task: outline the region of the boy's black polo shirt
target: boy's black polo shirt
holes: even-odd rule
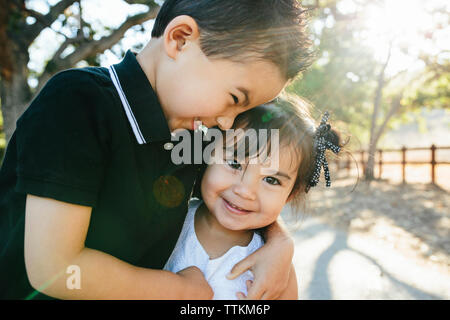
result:
[[[175,165],[171,160],[170,150],[166,150],[171,136],[167,123],[156,95],[132,52],[128,51],[122,62],[116,65],[112,74],[118,88],[113,83],[109,69],[92,67],[67,70],[55,75],[46,85],[17,122],[17,128],[8,146],[0,174],[0,297],[20,299],[46,297],[35,293],[27,279],[24,261],[24,219],[26,193],[49,198],[93,208],[85,244],[88,248],[96,249],[136,266],[162,269],[176,242],[187,211],[187,204],[197,172],[192,165]]]

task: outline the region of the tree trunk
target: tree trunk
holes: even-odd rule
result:
[[[31,91],[27,83],[28,71],[27,65],[29,61],[28,49],[29,43],[24,35],[26,33],[25,28],[23,11],[25,7],[25,2],[21,0],[10,1],[0,0],[0,74],[1,78],[0,85],[0,95],[4,130],[6,143],[8,143],[15,129],[16,122],[18,118],[24,111],[31,97]]]
[[[13,69],[14,71],[8,79],[2,78],[0,85],[0,93],[2,104],[2,112],[6,144],[8,143],[16,127],[16,122],[28,106],[32,95],[27,79],[28,72],[27,65],[29,59],[27,51],[14,50],[12,64]]]
[[[382,97],[382,91],[384,84],[384,70],[383,70],[378,82],[378,86],[375,97],[374,102],[374,110],[372,115],[370,133],[370,137],[369,142],[367,163],[366,164],[364,173],[364,177],[366,181],[370,181],[374,179],[374,168],[376,147],[379,139],[376,139],[376,125]]]
[[[399,111],[402,106],[401,104],[401,100],[403,96],[404,90],[401,90],[397,95],[393,97],[392,101],[391,101],[389,110],[384,119],[383,122],[373,134],[373,138],[371,138],[371,143],[369,147],[368,161],[365,172],[365,178],[368,182],[374,179],[374,172],[376,147],[380,138],[385,130],[390,119]],[[366,169],[370,166],[370,170]],[[371,177],[370,179],[367,177]]]
[[[369,181],[374,180],[374,170],[375,160],[376,146],[378,141],[371,141],[373,142],[369,145],[367,163],[365,167],[364,177],[366,181]]]
[[[389,46],[389,49],[386,60],[382,68],[378,77],[377,86],[374,99],[374,107],[372,115],[370,131],[370,135],[368,153],[367,163],[365,167],[364,175],[365,181],[370,181],[374,179],[374,174],[375,154],[379,137],[377,137],[377,123],[378,115],[382,101],[383,95],[383,91],[385,84],[385,71],[389,62],[391,55],[392,45],[392,41]]]

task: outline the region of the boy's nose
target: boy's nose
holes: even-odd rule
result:
[[[231,128],[233,124],[234,120],[234,117],[218,117],[217,116],[216,121],[218,125],[221,130],[227,130]]]

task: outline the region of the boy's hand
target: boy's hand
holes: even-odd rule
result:
[[[207,300],[212,299],[214,293],[212,289],[209,285],[200,269],[194,266],[192,266],[179,271],[177,274],[182,277],[183,281],[183,285],[185,294],[183,295],[182,299],[195,300],[195,299],[202,300]]]
[[[251,270],[254,276],[254,280],[249,289],[247,297],[242,294],[238,293],[238,297],[242,299],[254,300],[258,299],[267,300],[277,299],[287,287],[289,278],[294,248],[293,240],[289,237],[274,238],[262,247],[235,265],[228,276],[228,279],[233,279],[248,270]]]

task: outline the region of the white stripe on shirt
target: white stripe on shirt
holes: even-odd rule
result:
[[[147,143],[143,136],[127,99],[124,93],[120,83],[119,79],[113,65],[109,67],[110,76],[122,102],[124,109],[130,124],[137,140],[139,144],[143,144]]]

